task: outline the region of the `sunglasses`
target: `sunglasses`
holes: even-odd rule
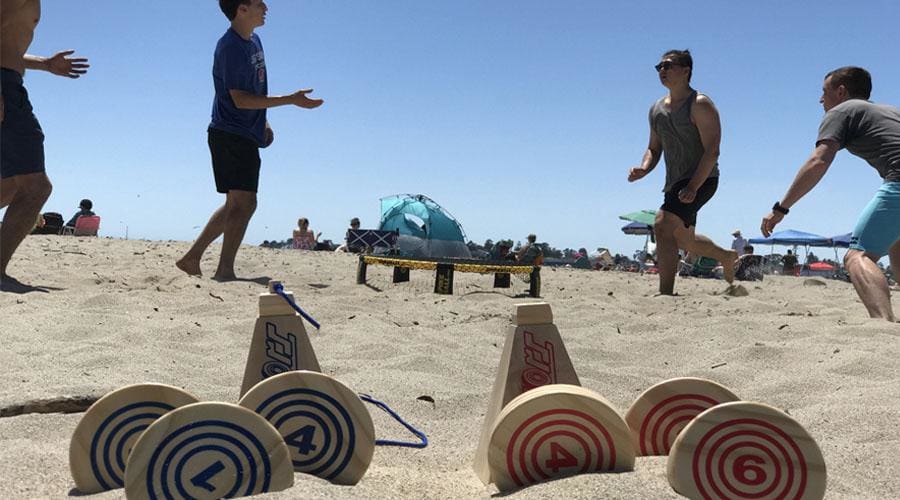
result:
[[[663,61],[654,66],[655,70],[658,72],[662,70],[668,70],[674,66],[683,66],[680,64],[676,63],[672,61]]]

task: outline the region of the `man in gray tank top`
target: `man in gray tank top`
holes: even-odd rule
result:
[[[882,185],[860,216],[852,233],[850,248],[844,258],[844,263],[850,275],[853,285],[871,317],[895,321],[891,303],[888,283],[876,261],[888,254],[895,280],[900,266],[900,108],[868,102],[872,90],[871,75],[865,69],[857,67],[843,67],[826,74],[820,100],[826,113],[821,123],[815,149],[809,158],[800,169],[784,197],[773,205],[772,212],[763,218],[761,229],[763,235],[768,236],[794,205],[821,180],[839,150],[845,148],[874,167],[883,179]]]
[[[678,250],[683,249],[694,255],[714,258],[722,263],[726,281],[732,284],[737,253],[718,246],[708,238],[695,232],[698,211],[713,195],[717,189],[719,172],[717,163],[721,133],[718,112],[710,99],[691,88],[692,58],[689,51],[672,50],[665,53],[656,67],[660,81],[670,92],[652,106],[649,114],[650,124],[649,144],[640,166],[629,170],[629,183],[641,179],[654,169],[663,155],[665,159],[666,171],[664,202],[657,214],[654,225],[660,281],[659,292],[664,295],[672,295],[679,261]]]

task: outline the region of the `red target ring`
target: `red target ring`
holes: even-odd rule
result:
[[[640,450],[643,455],[666,455],[670,451],[671,445],[680,432],[691,420],[704,411],[720,403],[710,397],[697,394],[685,394],[671,397],[664,400],[653,406],[642,422],[639,434],[640,438]]]

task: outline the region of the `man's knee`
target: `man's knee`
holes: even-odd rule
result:
[[[872,262],[876,262],[882,257],[880,256],[859,250],[851,249],[845,254],[843,261],[844,261],[844,266],[849,269],[858,265],[865,259],[871,260]]]
[[[660,210],[656,216],[654,224],[654,231],[657,238],[661,237],[672,237],[680,225],[684,226],[680,219],[676,216]]]
[[[29,198],[28,199],[40,202],[42,204],[48,199],[52,191],[52,184],[46,174],[42,173],[19,176],[15,177],[15,193],[12,200]]]
[[[230,191],[227,196],[226,201],[226,206],[229,212],[234,215],[247,216],[251,215],[254,213],[257,206],[257,200],[256,193],[245,191]]]

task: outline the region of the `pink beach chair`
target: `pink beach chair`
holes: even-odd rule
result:
[[[62,234],[66,235],[83,236],[97,236],[100,223],[100,217],[95,215],[93,216],[81,216],[76,219],[75,227],[64,227]]]

